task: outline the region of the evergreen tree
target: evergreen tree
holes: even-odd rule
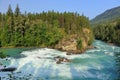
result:
[[[10,16],[14,15],[13,14],[13,12],[10,4],[7,11],[7,15]]]
[[[20,9],[18,3],[15,10],[15,15],[17,18],[20,14]]]

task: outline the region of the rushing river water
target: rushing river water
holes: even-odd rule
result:
[[[95,49],[87,50],[84,54],[76,55],[66,55],[66,52],[62,52],[57,50],[45,48],[39,49],[25,49],[19,48],[15,49],[0,49],[3,51],[10,54],[15,54],[10,56],[14,56],[12,57],[7,60],[5,59],[0,59],[1,63],[7,66],[8,67],[16,67],[17,69],[16,71],[12,73],[8,72],[0,72],[0,76],[2,80],[9,80],[9,78],[14,76],[15,80],[23,80],[26,78],[29,80],[114,80],[116,77],[117,73],[116,68],[115,57],[114,52],[120,52],[120,47],[112,46],[106,44],[106,43],[97,40],[92,44],[97,48]],[[72,62],[67,62],[60,64],[56,64],[56,60],[53,58],[57,56],[65,57],[72,60]]]

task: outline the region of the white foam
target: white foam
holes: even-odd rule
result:
[[[105,54],[107,54],[111,56],[114,56],[114,53],[112,52],[105,52]]]
[[[95,52],[98,52],[102,50],[99,49],[91,49],[93,50],[89,50],[85,52],[93,52],[91,53]]]
[[[72,74],[74,73],[71,73],[71,68],[73,68],[79,73],[80,73],[80,76],[83,76],[87,78],[88,77],[99,77],[97,78],[101,77],[96,74],[95,75],[89,72],[90,69],[102,70],[100,69],[104,68],[104,65],[96,62],[94,60],[92,63],[92,59],[96,58],[97,55],[99,58],[99,55],[94,54],[90,54],[92,53],[101,51],[101,50],[105,52],[105,54],[107,54],[113,56],[113,53],[111,52],[106,51],[108,50],[93,49],[85,52],[89,54],[72,55],[66,55],[66,52],[63,52],[52,49],[44,48],[42,49],[38,49],[29,51],[25,51],[20,54],[27,56],[22,58],[16,59],[11,59],[11,61],[10,66],[14,66],[17,67],[17,72],[22,71],[27,74],[27,73],[32,74],[33,74],[34,77],[44,77],[46,75],[53,77],[58,76],[62,77],[66,77],[70,79],[72,79]],[[90,59],[91,62],[88,61],[88,64],[85,60],[86,64],[81,65],[82,63],[75,65],[73,62],[72,67],[70,66],[72,65],[67,65],[67,63],[61,64],[56,64],[55,59],[54,61],[54,57],[58,56],[67,57],[69,59],[75,59],[88,60]],[[100,74],[102,78],[103,75]],[[76,75],[78,75],[77,72]]]
[[[56,71],[57,69],[59,73],[58,74],[59,76],[71,78],[71,74],[70,69],[66,64],[58,64],[60,65],[56,64],[55,60],[54,62],[54,57],[57,56],[61,56],[66,57],[66,55],[67,57],[66,52],[61,52],[56,50],[50,49],[44,48],[46,49],[39,49],[31,51],[25,51],[20,54],[22,54],[26,56],[27,57],[22,58],[15,60],[17,59],[12,59],[11,61],[11,65],[9,66],[16,66],[15,64],[17,64],[17,73],[18,72],[22,70],[24,72],[30,73],[33,72],[31,73],[35,75],[33,76],[41,76],[39,75],[43,74],[38,71],[42,68],[48,68],[50,66],[52,67],[49,69],[52,69],[53,73],[52,71],[51,75],[54,76],[56,75]],[[48,71],[50,70],[45,69],[43,69]],[[43,71],[45,72],[47,71]]]

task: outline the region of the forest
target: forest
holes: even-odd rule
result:
[[[96,39],[104,41],[110,43],[114,43],[116,45],[120,46],[120,19],[118,19],[113,22],[108,23],[104,24],[100,24],[95,27],[94,28],[94,34]]]
[[[33,46],[40,47],[54,47],[60,40],[69,36],[69,35],[76,34],[81,37],[83,36],[84,38],[83,28],[87,28],[91,30],[90,26],[89,19],[83,15],[79,15],[78,13],[66,12],[61,13],[57,12],[54,11],[54,10],[46,12],[44,11],[40,13],[27,13],[25,10],[25,13],[21,13],[20,10],[19,5],[16,6],[15,11],[12,10],[11,5],[9,5],[7,12],[2,14],[1,12],[0,15],[0,46],[3,47],[35,47]],[[93,37],[91,33],[91,39],[90,39],[88,44],[91,44],[93,40]]]

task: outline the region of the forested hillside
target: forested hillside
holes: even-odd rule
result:
[[[120,6],[107,10],[101,14],[97,16],[93,19],[91,20],[91,24],[96,24],[103,23],[107,23],[108,21],[108,23],[117,19],[118,18],[120,18]]]
[[[74,39],[74,35],[77,35],[77,38],[75,38],[77,43],[79,42],[78,46],[81,47],[82,47],[83,41],[84,43],[85,41],[86,45],[91,44],[93,40],[93,36],[92,32],[90,28],[90,24],[88,18],[82,15],[81,17],[80,15],[76,13],[66,12],[62,13],[51,11],[39,13],[29,13],[25,12],[24,14],[20,12],[20,9],[18,5],[17,6],[14,12],[9,4],[9,6],[7,12],[3,14],[1,12],[0,15],[0,46],[3,47],[22,47],[20,46],[28,47],[32,46],[43,47],[53,47],[53,48],[59,43],[64,39],[68,39],[71,38],[71,34],[72,35]],[[89,33],[86,33],[87,32]]]

